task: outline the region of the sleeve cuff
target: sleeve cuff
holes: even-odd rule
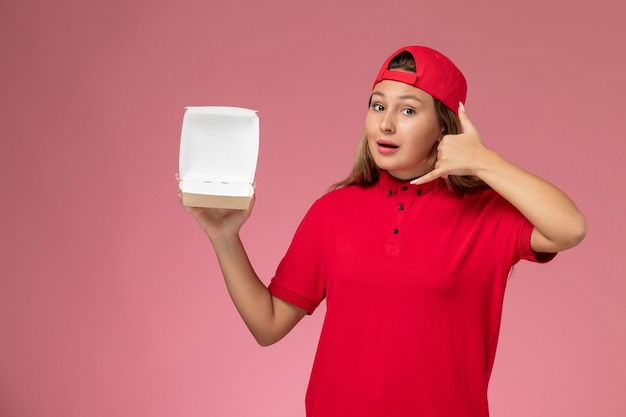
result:
[[[313,313],[319,304],[312,301],[281,286],[273,282],[271,282],[268,288],[271,294],[277,297],[306,311],[309,315]]]
[[[557,253],[551,253],[533,252],[531,245],[531,237],[534,226],[527,220],[521,235],[522,253],[521,259],[524,259],[539,263],[546,263],[550,261],[556,257]]]

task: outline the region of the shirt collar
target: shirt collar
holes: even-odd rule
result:
[[[414,185],[410,184],[410,181],[400,180],[392,176],[386,170],[380,170],[380,177],[376,185],[383,194],[390,197],[400,192],[404,193],[408,192],[415,193],[418,195],[423,195],[437,188],[446,188],[445,180],[438,178],[427,183],[418,185]]]

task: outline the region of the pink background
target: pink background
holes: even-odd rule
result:
[[[626,252],[626,191],[623,170],[626,147],[623,117],[626,32],[618,0],[559,2],[547,0],[462,2],[348,1],[269,1],[25,0],[0,3],[1,78],[0,83],[0,189],[0,417],[219,416],[303,416],[303,398],[324,310],[307,318],[281,343],[265,349],[256,345],[229,300],[212,249],[195,222],[177,205],[175,179],[183,110],[185,105],[231,105],[258,109],[262,125],[256,209],[242,233],[254,266],[267,283],[307,208],[331,183],[347,175],[361,130],[373,76],[389,53],[406,44],[427,44],[449,55],[465,72],[470,86],[467,109],[488,145],[513,161],[561,186],[589,217],[589,236],[582,244],[545,266],[519,264],[510,282],[506,298],[501,339],[490,390],[492,416],[626,416]]]

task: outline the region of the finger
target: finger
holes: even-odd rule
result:
[[[459,104],[458,115],[460,120],[463,133],[467,133],[475,130],[475,128],[468,115],[462,102],[459,102]]]
[[[443,174],[442,170],[434,169],[434,170],[416,179],[411,181],[410,184],[416,185],[420,185],[431,181],[438,178]]]
[[[251,200],[250,205],[247,211],[248,211],[248,216],[249,216],[255,204],[256,200],[256,193],[252,196]]]
[[[254,191],[252,196],[250,206],[248,210],[250,212],[252,211],[252,207],[253,208],[256,201],[257,194],[256,189],[256,185],[257,185],[256,181],[252,183],[253,191]]]

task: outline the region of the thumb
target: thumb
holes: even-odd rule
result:
[[[463,134],[464,133],[468,133],[476,130],[466,111],[464,106],[462,102],[459,102],[458,114],[462,129]]]

